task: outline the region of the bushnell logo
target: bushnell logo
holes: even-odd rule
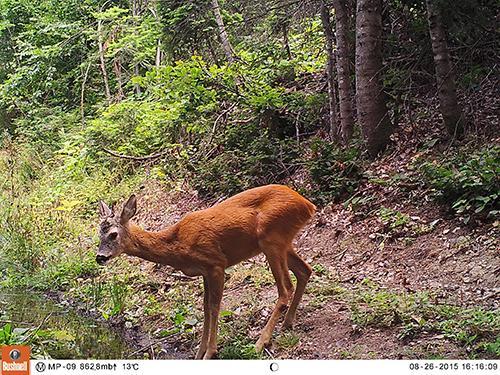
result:
[[[30,348],[27,346],[15,345],[17,346],[5,346],[1,348],[1,358],[0,375],[30,375]]]

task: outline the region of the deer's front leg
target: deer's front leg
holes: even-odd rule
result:
[[[209,295],[208,285],[205,277],[203,277],[204,291],[204,307],[203,305],[204,317],[203,332],[201,342],[195,358],[198,359],[202,359],[207,349],[208,339],[209,337],[210,319],[208,300],[208,293]]]
[[[209,318],[209,335],[207,347],[203,359],[210,359],[217,353],[217,337],[218,319],[223,291],[224,285],[224,269],[217,267],[212,270],[210,274],[206,276],[208,296]]]

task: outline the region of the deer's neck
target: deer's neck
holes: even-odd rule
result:
[[[158,232],[147,231],[134,224],[130,224],[129,229],[129,238],[130,242],[125,253],[153,262],[162,264],[166,264],[177,268],[183,249],[177,237],[177,229],[175,225]]]

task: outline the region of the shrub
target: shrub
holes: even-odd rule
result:
[[[307,163],[307,167],[309,171],[313,185],[310,194],[319,203],[326,203],[333,200],[338,200],[347,195],[352,193],[357,187],[362,177],[361,159],[359,150],[354,147],[348,149],[344,149],[322,139],[316,138],[311,142],[311,155]]]
[[[473,215],[492,218],[498,216],[498,199],[500,187],[500,180],[499,176],[500,170],[499,158],[500,154],[500,147],[496,146],[489,148],[484,148],[471,154],[460,153],[438,160],[430,161],[421,163],[419,167],[424,180],[433,191],[437,200],[449,206],[456,214],[463,215],[466,224]]]
[[[242,126],[230,126],[219,141],[221,152],[213,157],[209,156],[200,158],[190,169],[194,169],[193,184],[203,195],[230,195],[255,186],[279,182],[291,174],[296,166],[295,162],[299,155],[296,143],[290,139],[278,140],[268,136],[267,131],[259,129],[254,123]]]

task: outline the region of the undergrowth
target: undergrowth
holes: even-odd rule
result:
[[[435,198],[447,206],[453,212],[461,217],[466,225],[473,218],[484,218],[492,220],[499,217],[500,165],[500,146],[493,145],[479,150],[470,152],[466,149],[449,153],[431,161],[425,160],[420,160],[419,167],[425,182],[433,190]]]
[[[352,291],[348,295],[347,299],[352,322],[360,327],[399,327],[398,337],[402,340],[410,340],[426,333],[442,334],[448,339],[464,347],[469,354],[473,358],[482,353],[492,356],[498,356],[498,336],[500,332],[500,312],[488,310],[481,307],[466,308],[447,304],[436,303],[432,293],[428,292],[405,293],[392,291],[378,286],[370,280],[365,280]]]

